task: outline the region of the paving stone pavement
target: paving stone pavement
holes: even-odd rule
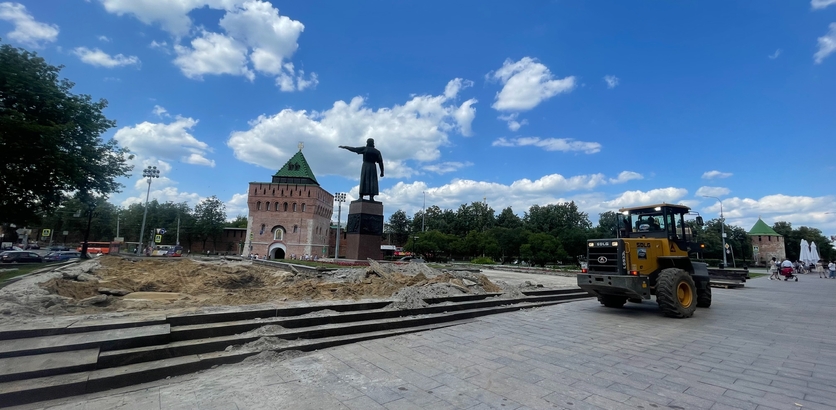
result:
[[[743,290],[714,289],[714,305],[709,309],[698,309],[693,318],[680,320],[661,317],[655,303],[629,304],[623,309],[606,309],[593,300],[484,317],[464,325],[348,345],[284,358],[263,358],[145,385],[20,407],[27,409],[295,409],[606,409],[836,409],[836,281],[803,274],[798,283],[771,281],[764,277],[750,280]]]

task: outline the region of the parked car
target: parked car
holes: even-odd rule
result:
[[[70,248],[66,246],[52,246],[48,249],[51,251],[70,251]]]
[[[51,252],[42,258],[46,262],[58,262],[67,261],[71,259],[77,259],[81,257],[80,252],[74,251],[59,251],[55,252]]]
[[[0,262],[5,263],[39,263],[43,262],[43,258],[39,255],[37,253],[25,251],[9,251],[3,253],[0,257]]]
[[[17,246],[6,246],[1,249],[4,251],[23,251],[23,249]]]

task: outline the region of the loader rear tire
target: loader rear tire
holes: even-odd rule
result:
[[[712,297],[711,290],[710,286],[706,286],[705,290],[697,290],[697,307],[702,308],[710,308],[712,301]]]
[[[657,297],[657,302],[664,315],[668,317],[679,318],[687,318],[692,316],[697,306],[697,296],[696,287],[693,278],[684,270],[676,268],[668,268],[661,271],[658,278],[656,291]]]
[[[626,297],[610,295],[600,295],[598,298],[599,302],[606,307],[613,308],[622,308],[627,301]]]

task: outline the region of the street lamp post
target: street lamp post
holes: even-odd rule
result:
[[[426,231],[425,230],[425,222],[426,202],[426,193],[427,192],[423,191],[423,197],[422,216],[422,232]]]
[[[720,218],[721,224],[721,239],[722,243],[723,265],[725,269],[727,263],[726,250],[726,246],[725,239],[726,235],[724,231],[724,226],[725,222],[723,212],[723,206],[722,201],[719,197],[709,196],[703,195],[703,197],[717,199],[720,204],[721,208]]]
[[[338,203],[338,220],[336,233],[335,252],[335,260],[339,260],[339,254],[341,226],[341,205],[346,199],[346,193],[335,193],[335,199]]]
[[[150,189],[151,183],[153,178],[159,178],[160,171],[158,170],[156,166],[149,166],[143,170],[143,177],[147,178],[148,188],[147,190],[145,207],[139,239],[138,253],[142,252],[144,248],[143,247],[144,232],[146,221],[148,208],[148,204],[150,195]]]

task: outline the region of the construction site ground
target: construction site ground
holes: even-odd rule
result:
[[[105,256],[26,276],[0,289],[0,325],[6,328],[38,327],[69,322],[135,317],[139,318],[171,314],[213,312],[255,308],[334,303],[340,301],[394,299],[393,309],[415,307],[422,304],[422,298],[466,294],[503,293],[509,297],[518,296],[523,289],[577,286],[574,278],[490,270],[468,269],[456,266],[434,268],[422,263],[372,263],[372,267],[363,267],[317,270],[301,266],[297,268],[288,264],[258,263],[237,258],[151,258],[123,256]]]
[[[836,316],[835,281],[803,274],[798,282],[769,281],[765,276],[748,281],[744,289],[714,289],[714,303],[710,309],[699,309],[692,318],[680,320],[662,317],[655,303],[629,304],[623,309],[608,309],[591,300],[484,317],[458,326],[368,341],[311,352],[263,353],[244,362],[148,384],[20,407],[26,409],[391,409],[663,409],[833,409],[836,398]]]

